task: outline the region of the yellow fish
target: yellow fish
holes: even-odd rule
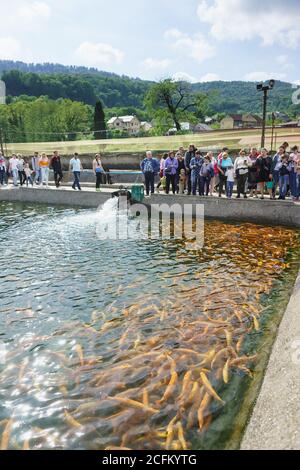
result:
[[[183,450],[187,450],[188,448],[184,435],[183,427],[181,422],[178,422],[177,425],[178,435],[178,439],[180,443],[181,447]]]
[[[11,419],[9,419],[5,427],[3,432],[1,441],[0,450],[7,450],[11,433],[13,424],[13,420]]]
[[[224,402],[219,396],[212,386],[207,377],[205,373],[201,372],[200,375],[202,382],[208,394],[218,401],[224,404]]]
[[[81,366],[84,366],[84,364],[83,350],[82,346],[79,344],[78,343],[75,347],[75,351],[77,352],[80,362]]]
[[[200,432],[203,428],[204,424],[204,412],[210,403],[211,399],[210,395],[207,393],[206,393],[202,401],[197,414],[198,414],[198,421]]]
[[[160,404],[168,400],[173,394],[176,387],[176,385],[178,381],[178,375],[176,371],[174,371],[171,376],[170,382],[169,383],[162,398],[159,402]]]
[[[66,409],[64,412],[64,414],[65,418],[69,425],[73,427],[78,428],[82,426],[81,423],[80,423],[75,419],[73,417]]]
[[[229,381],[229,369],[230,359],[227,359],[227,360],[224,366],[223,371],[223,379],[225,384],[227,384]]]

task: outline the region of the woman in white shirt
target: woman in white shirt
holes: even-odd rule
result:
[[[21,188],[22,187],[26,180],[26,176],[24,170],[24,165],[25,163],[23,158],[21,154],[19,154],[17,155],[18,161],[17,166],[18,170],[18,174],[20,183]]]
[[[245,150],[241,150],[238,157],[236,159],[234,163],[234,170],[236,174],[237,178],[237,198],[240,198],[242,193],[244,196],[244,198],[247,198],[246,189],[246,183],[248,179],[249,167],[250,167],[252,163],[247,155]]]
[[[16,155],[17,154],[13,154],[9,161],[9,171],[12,176],[14,186],[17,187],[18,185],[18,159]]]
[[[79,158],[78,153],[75,153],[73,158],[70,161],[70,171],[74,172],[73,173],[74,179],[72,187],[75,191],[76,190],[76,186],[79,190],[81,190],[80,181],[80,173],[82,169],[82,167],[81,162]]]

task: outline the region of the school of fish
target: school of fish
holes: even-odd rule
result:
[[[0,394],[7,385],[13,383],[19,394],[27,394],[40,400],[53,398],[54,416],[50,425],[41,417],[31,429],[22,429],[22,421],[14,412],[0,421],[0,449],[64,449],[69,448],[108,449],[137,449],[184,450],[196,448],[198,438],[208,431],[214,420],[226,407],[225,390],[231,386],[232,378],[238,376],[242,380],[252,377],[259,355],[248,350],[247,341],[250,333],[260,332],[264,313],[263,300],[271,292],[275,281],[288,267],[286,260],[288,251],[298,246],[298,233],[290,229],[258,227],[250,224],[240,226],[215,223],[206,225],[204,250],[196,252],[187,252],[179,244],[175,263],[183,269],[175,270],[171,266],[158,275],[161,289],[155,296],[148,294],[141,278],[131,285],[120,286],[117,299],[105,308],[90,312],[90,321],[80,324],[63,324],[56,334],[66,340],[66,346],[59,350],[51,349],[51,337],[32,338],[32,347],[42,343],[50,346],[40,352],[40,360],[49,366],[46,374],[41,377],[36,372],[34,363],[15,352],[11,353],[5,366],[0,369]],[[121,305],[122,291],[136,289],[135,303]],[[199,272],[189,273],[189,259],[199,258]],[[29,309],[24,315],[35,315]]]

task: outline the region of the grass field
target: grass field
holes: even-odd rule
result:
[[[260,146],[261,134],[260,130],[254,128],[254,130],[228,131],[217,131],[191,135],[172,136],[119,139],[115,139],[95,141],[88,140],[61,142],[29,143],[7,144],[7,150],[9,154],[13,152],[29,155],[35,151],[51,153],[56,149],[63,155],[69,155],[75,152],[82,154],[87,154],[99,152],[108,153],[137,153],[144,152],[149,149],[155,151],[167,151],[171,149],[177,149],[181,146],[187,148],[190,143],[194,143],[198,148],[207,149],[219,149],[225,146],[235,150],[243,147]],[[300,128],[293,128],[289,129],[276,129],[276,138],[275,147],[279,146],[283,141],[287,141],[291,144],[300,145]],[[267,129],[266,146],[271,148],[271,130]]]

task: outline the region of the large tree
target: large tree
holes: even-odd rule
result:
[[[96,140],[99,139],[105,139],[106,137],[106,130],[105,115],[102,104],[100,100],[98,100],[95,105],[94,114],[94,137]]]
[[[185,82],[176,82],[171,79],[165,79],[153,85],[148,92],[145,98],[145,104],[149,110],[153,110],[162,115],[165,110],[166,116],[171,117],[178,131],[181,130],[180,120],[184,119],[189,111],[197,106],[197,94],[193,93],[189,84]]]

